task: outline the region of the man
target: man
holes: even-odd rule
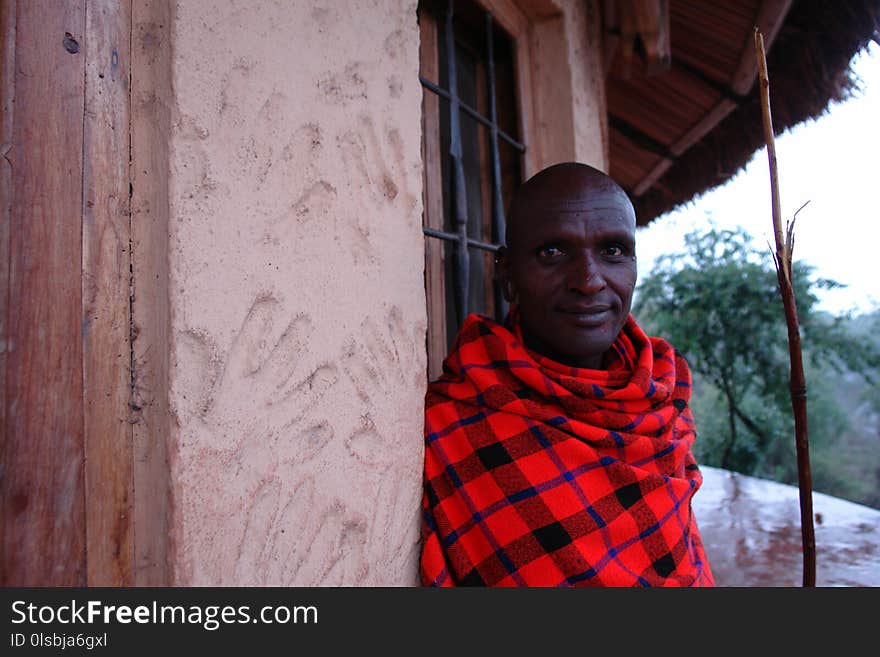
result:
[[[690,504],[703,479],[690,450],[696,433],[688,405],[691,377],[684,359],[663,339],[646,337],[629,313],[636,280],[635,213],[627,194],[606,174],[580,163],[563,163],[541,171],[519,188],[511,205],[506,247],[499,251],[496,268],[511,309],[503,325],[480,315],[470,315],[462,326],[439,379],[430,384],[426,398],[425,433],[426,443],[421,576],[423,585],[538,586],[686,586],[714,584]]]

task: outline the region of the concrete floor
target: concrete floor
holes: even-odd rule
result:
[[[741,587],[757,586],[796,587],[802,585],[803,569],[798,488],[705,466],[701,466],[705,482],[694,498],[693,507],[717,585]],[[880,587],[880,511],[814,491],[813,498],[817,586]]]

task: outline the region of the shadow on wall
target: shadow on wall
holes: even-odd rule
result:
[[[717,468],[701,466],[705,482],[694,498],[693,506],[709,560],[718,586],[753,586],[798,587],[802,586],[802,561],[799,495],[797,487],[747,476]],[[880,586],[880,511],[814,491],[813,502],[817,571],[816,586]]]

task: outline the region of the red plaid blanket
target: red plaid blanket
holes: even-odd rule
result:
[[[615,358],[607,370],[577,369],[543,358],[525,348],[513,313],[504,326],[482,315],[468,316],[444,365],[444,374],[429,386],[426,398],[425,435],[426,442],[421,575],[423,585],[552,586],[710,586],[714,583],[691,508],[691,499],[703,480],[690,448],[696,432],[688,405],[692,377],[684,360],[665,340],[647,337],[631,316],[613,348]]]

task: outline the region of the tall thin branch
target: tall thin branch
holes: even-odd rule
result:
[[[769,82],[763,36],[756,27],[754,36],[759,73],[760,96],[765,139],[769,161],[772,202],[772,216],[776,246],[774,258],[785,317],[787,323],[790,360],[790,387],[795,429],[803,554],[803,587],[814,587],[816,579],[815,545],[812,504],[812,491],[807,423],[807,397],[798,319],[792,280],[792,252],[794,241],[794,220],[787,227],[787,234],[783,236],[776,153],[769,98]]]

